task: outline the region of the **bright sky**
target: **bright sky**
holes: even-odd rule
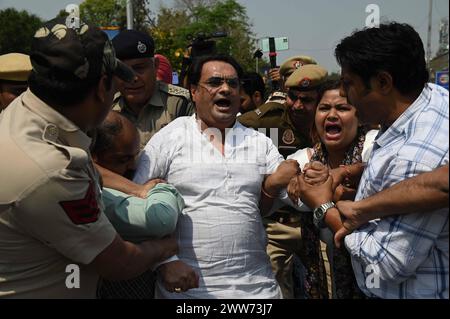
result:
[[[427,41],[428,11],[429,0],[306,0],[238,0],[247,10],[247,14],[253,26],[252,29],[258,38],[270,36],[277,37],[288,37],[290,49],[286,51],[280,51],[278,57],[278,64],[288,57],[301,54],[313,57],[331,72],[339,70],[333,55],[333,49],[340,39],[350,34],[353,30],[363,28],[368,15],[365,11],[367,6],[372,3],[379,6],[382,21],[391,20],[409,23],[419,32],[425,45]],[[20,9],[24,9],[45,19],[51,19],[68,4],[73,3],[79,4],[83,0],[0,0],[0,10],[11,6]],[[434,55],[438,45],[439,23],[441,18],[448,17],[449,7],[449,0],[433,0],[432,51]],[[174,1],[150,0],[150,9],[156,13],[161,3],[170,7]]]

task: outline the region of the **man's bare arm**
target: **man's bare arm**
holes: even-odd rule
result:
[[[177,244],[174,237],[145,241],[139,244],[135,244],[123,240],[117,234],[112,243],[106,248],[94,259],[92,263],[98,274],[104,278],[111,280],[125,280],[133,278],[145,272],[146,270],[151,269],[158,263],[177,253]]]
[[[95,163],[95,165],[102,177],[103,183],[103,187],[106,187],[114,189],[130,195],[142,198],[146,198],[148,191],[154,187],[158,183],[165,183],[165,181],[161,179],[154,179],[147,182],[141,185],[136,183],[99,165]]]

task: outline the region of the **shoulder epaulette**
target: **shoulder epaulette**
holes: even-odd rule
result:
[[[262,105],[258,108],[253,111],[260,117],[263,116],[267,113],[278,110],[284,110],[284,105],[276,102],[269,102]]]
[[[169,84],[168,85],[168,90],[167,92],[172,95],[183,97],[190,100],[190,95],[188,90],[184,88],[177,86]]]

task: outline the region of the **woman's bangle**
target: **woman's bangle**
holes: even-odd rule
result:
[[[275,199],[279,197],[280,196],[274,196],[267,193],[264,188],[264,185],[262,185],[261,190],[263,194],[267,197],[271,199]]]

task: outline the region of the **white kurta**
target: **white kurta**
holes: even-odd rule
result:
[[[152,178],[163,178],[176,187],[184,198],[186,206],[178,222],[176,234],[178,240],[180,260],[193,267],[200,277],[199,288],[190,290],[184,293],[170,293],[165,290],[161,282],[157,282],[157,296],[165,298],[281,298],[281,293],[272,271],[269,259],[266,253],[266,235],[258,207],[262,182],[265,174],[273,172],[283,159],[270,139],[255,130],[247,128],[236,122],[232,130],[226,133],[224,156],[211,144],[208,132],[201,132],[194,116],[178,118],[154,135],[145,148],[138,165],[135,181],[141,184]]]

